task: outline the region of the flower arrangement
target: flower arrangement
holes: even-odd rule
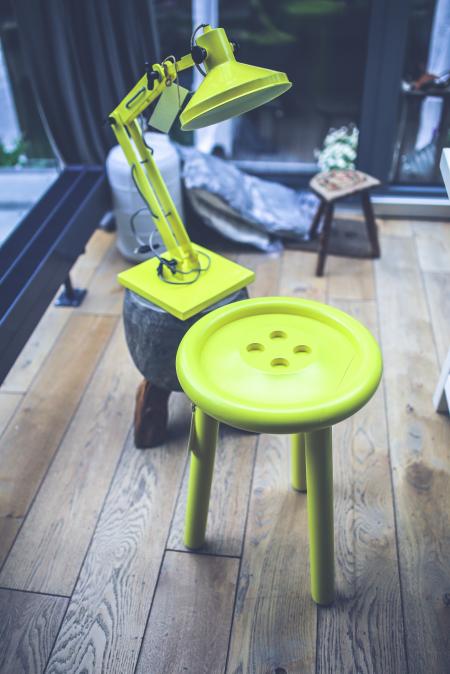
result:
[[[350,124],[337,129],[331,128],[325,137],[322,150],[316,150],[315,155],[319,166],[322,171],[329,171],[335,169],[354,169],[357,151],[359,131],[355,124]]]

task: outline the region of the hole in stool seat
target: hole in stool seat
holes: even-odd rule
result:
[[[263,344],[254,342],[256,343],[251,343],[247,345],[247,351],[251,352],[252,351],[262,351],[265,349],[264,348]]]
[[[286,338],[287,336],[285,332],[280,330],[275,330],[277,331],[272,331],[270,334],[270,338],[273,339],[282,338]]]
[[[294,353],[309,353],[311,350],[309,346],[302,344],[295,346],[293,350]]]
[[[276,358],[271,361],[271,366],[274,367],[287,367],[289,366],[289,362],[287,359],[279,357],[280,358]]]

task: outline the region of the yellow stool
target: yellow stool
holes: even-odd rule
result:
[[[276,297],[246,300],[227,305],[208,314],[191,327],[181,342],[177,355],[177,373],[181,386],[194,405],[189,445],[190,471],[185,530],[185,546],[197,550],[204,542],[219,421],[247,431],[292,434],[291,453],[291,482],[294,489],[307,492],[312,598],[319,604],[330,604],[334,598],[334,563],[332,453],[331,426],[356,412],[371,398],[381,378],[382,362],[379,347],[370,332],[356,320],[338,309],[314,301]]]

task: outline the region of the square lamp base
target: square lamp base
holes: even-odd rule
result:
[[[162,280],[157,273],[159,262],[157,257],[152,258],[121,273],[117,277],[120,284],[125,287],[160,307],[181,320],[185,320],[193,316],[236,291],[246,286],[254,280],[255,276],[254,272],[196,244],[194,249],[210,257],[210,267],[205,271],[200,273],[196,281],[188,285],[173,285]],[[204,266],[206,258],[200,255],[201,265]],[[165,253],[161,256],[170,259],[170,253]]]

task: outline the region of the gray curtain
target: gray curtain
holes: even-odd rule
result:
[[[145,61],[152,63],[160,60],[153,6],[151,0],[14,0],[21,41],[27,66],[41,114],[51,140],[62,161],[67,164],[102,163],[115,138],[104,120],[143,74]]]

